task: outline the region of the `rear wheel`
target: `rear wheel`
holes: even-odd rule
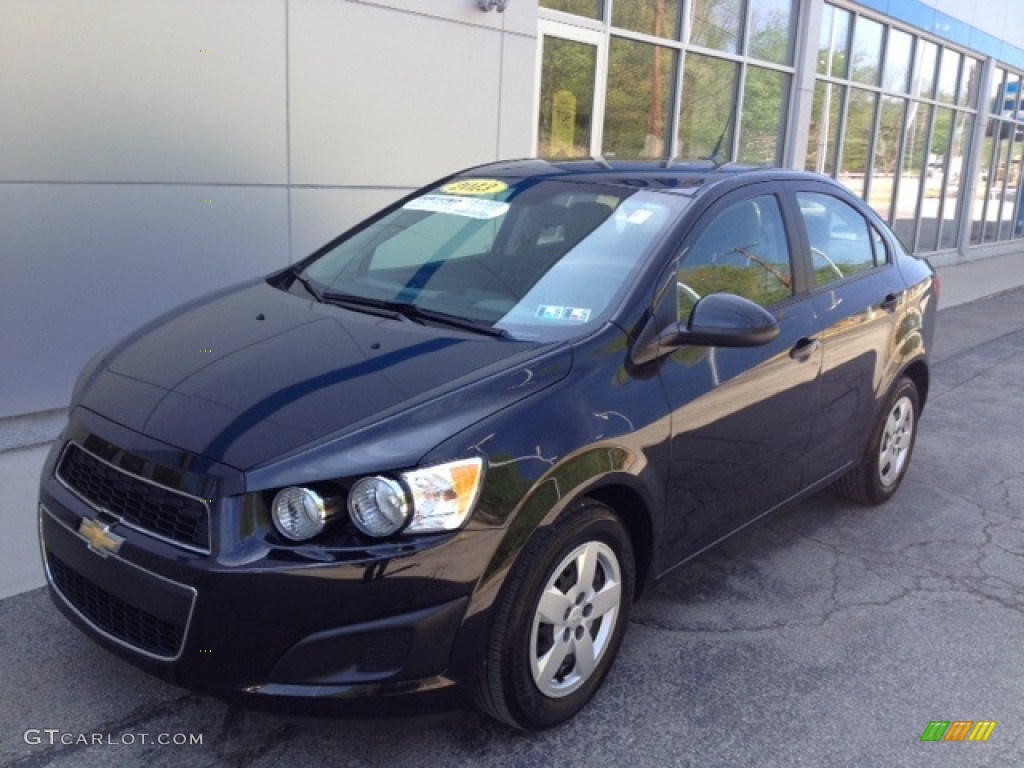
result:
[[[548,531],[540,532],[524,551],[503,589],[481,679],[478,700],[484,711],[507,724],[527,730],[537,730],[561,723],[581,710],[599,688],[616,655],[627,624],[634,583],[634,558],[627,532],[611,510],[595,501],[583,500]]]
[[[836,483],[836,488],[843,496],[866,505],[876,505],[886,502],[897,490],[910,464],[917,431],[918,416],[920,409],[916,385],[909,378],[901,378],[893,389],[873,431],[865,454],[860,465]]]

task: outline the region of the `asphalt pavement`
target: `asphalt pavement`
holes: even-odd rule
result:
[[[1024,288],[940,311],[931,395],[924,412],[912,467],[895,499],[880,508],[857,507],[827,490],[668,577],[636,605],[620,657],[602,691],[576,720],[544,734],[518,734],[473,713],[438,722],[297,722],[246,712],[156,681],[97,647],[60,617],[40,588],[0,600],[0,680],[0,764],[23,766],[389,766],[659,766],[857,766],[1024,766],[1024,469],[1018,447],[1024,423]],[[986,742],[921,742],[930,721],[996,721]]]

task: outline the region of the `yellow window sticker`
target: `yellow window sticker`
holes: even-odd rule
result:
[[[451,195],[463,195],[480,196],[497,194],[509,188],[506,183],[492,179],[463,179],[446,184],[440,189],[443,193]]]

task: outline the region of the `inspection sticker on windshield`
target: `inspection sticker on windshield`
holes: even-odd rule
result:
[[[406,203],[403,208],[409,210],[416,210],[450,214],[483,220],[494,219],[506,213],[509,208],[509,204],[505,202],[474,198],[444,195],[425,195]]]
[[[581,322],[587,322],[591,314],[591,309],[587,308],[579,308],[551,305],[540,305],[536,312],[536,317],[549,320],[567,320]]]
[[[507,189],[508,185],[501,181],[490,179],[465,179],[448,183],[441,187],[441,191],[446,194],[455,195],[470,195],[477,196],[497,194]]]

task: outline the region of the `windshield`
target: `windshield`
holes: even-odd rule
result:
[[[570,337],[608,317],[626,286],[687,201],[674,196],[610,186],[535,179],[505,180],[472,178],[453,181],[428,191],[339,243],[306,267],[300,277],[323,299],[357,307],[355,299],[400,311],[403,306],[418,311],[417,318],[450,316],[523,339],[551,340]]]

